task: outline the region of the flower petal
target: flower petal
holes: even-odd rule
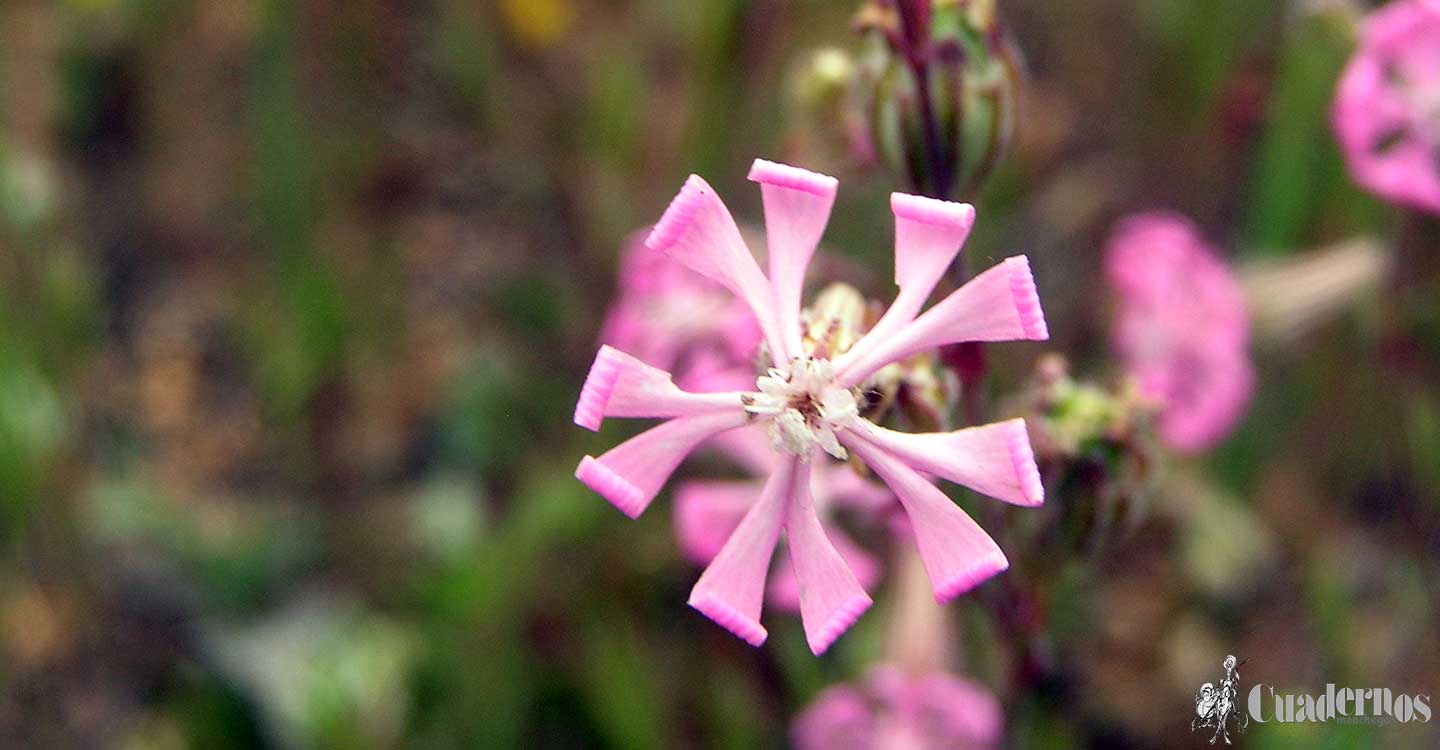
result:
[[[872,748],[875,734],[875,708],[864,692],[846,683],[825,689],[797,716],[792,725],[791,740],[796,750],[833,750],[853,748]]]
[[[1178,452],[1192,454],[1209,449],[1226,437],[1244,415],[1254,389],[1254,372],[1244,352],[1226,352],[1220,351],[1185,358],[1192,364],[1187,368],[1176,368],[1168,387],[1161,397],[1164,403],[1159,421],[1160,434],[1164,441]]]
[[[922,680],[923,704],[930,714],[941,718],[945,732],[957,742],[980,747],[994,747],[999,745],[1003,737],[1004,719],[999,702],[995,696],[978,684],[945,673],[936,673]]]
[[[759,481],[737,480],[704,480],[686,482],[678,486],[675,495],[674,523],[680,549],[691,561],[707,565],[719,552],[761,493],[763,486]]]
[[[785,524],[787,545],[798,584],[801,614],[808,644],[814,654],[820,655],[874,603],[860,585],[845,561],[826,535],[819,519],[809,487],[809,463],[802,465],[797,474]]]
[[[632,519],[638,517],[654,498],[682,460],[701,442],[719,433],[742,426],[746,421],[745,413],[739,410],[676,418],[663,423],[624,442],[597,458],[586,455],[577,468],[575,477],[604,497]]]
[[[773,289],[744,242],[731,214],[709,185],[697,175],[691,175],[646,240],[646,247],[665,253],[695,271],[723,285],[747,303],[754,314],[772,351],[778,354],[786,353],[775,315]],[[775,361],[787,361],[788,357],[777,357]]]
[[[1024,419],[1016,419],[944,433],[902,433],[880,427],[866,420],[857,420],[854,429],[856,435],[883,449],[919,471],[936,475],[1002,501],[1023,506],[1037,506],[1043,504],[1043,487],[1035,461]]]
[[[599,429],[605,417],[626,417],[649,418],[687,416],[722,411],[742,409],[740,393],[690,393],[679,388],[672,381],[670,373],[648,365],[636,358],[607,345],[600,348],[584,384],[574,414],[575,423],[592,431]]]
[[[961,249],[973,226],[976,211],[970,204],[945,201],[922,196],[892,193],[891,206],[896,222],[895,242],[896,264],[896,284],[902,289],[912,289],[926,297],[949,267]]]
[[[899,292],[890,307],[870,331],[836,362],[841,371],[865,353],[890,338],[916,317],[938,282],[960,251],[973,226],[976,211],[971,205],[900,193],[891,193],[891,205],[895,220],[895,279]]]
[[[872,591],[881,578],[881,567],[879,561],[869,552],[860,546],[843,531],[832,524],[827,524],[825,533],[862,588],[868,592]],[[795,612],[800,610],[800,588],[787,550],[783,547],[778,555],[767,592],[767,603],[786,611]]]
[[[812,485],[818,505],[823,508],[848,507],[863,513],[872,513],[890,507],[895,501],[893,494],[881,483],[862,477],[849,467],[841,464],[823,467],[817,467]],[[858,577],[864,582],[859,570],[852,566]]]
[[[779,456],[772,447],[770,438],[763,423],[758,422],[745,428],[719,434],[711,444],[714,449],[729,458],[748,473],[758,476],[768,475],[779,461]]]
[[[768,249],[769,275],[774,288],[777,321],[789,358],[802,354],[799,318],[805,273],[829,219],[838,185],[836,178],[757,158],[750,169],[749,179],[761,185]]]
[[[861,459],[885,481],[896,494],[910,519],[922,561],[938,601],[943,603],[1008,568],[1008,560],[992,538],[942,492],[913,469],[881,448],[847,433],[845,442]]]
[[[977,276],[909,324],[848,362],[839,376],[840,383],[847,387],[861,383],[871,374],[885,365],[921,351],[955,343],[975,341],[1045,340],[1049,335],[1028,261],[1025,256],[1013,256]]]
[[[834,431],[825,426],[817,430],[813,430],[814,438],[819,445],[826,453],[835,458],[842,461],[846,460],[848,456],[843,447],[839,443]]]
[[[751,645],[759,646],[769,634],[759,622],[768,568],[778,540],[787,505],[793,492],[799,460],[793,458],[780,464],[767,480],[758,500],[750,509],[692,589],[688,604]]]
[[[923,729],[927,738],[937,747],[985,748],[998,746],[1002,738],[1004,718],[996,697],[979,685],[944,672],[913,672],[889,664],[873,667],[866,680],[873,696],[904,724],[888,727],[914,737],[910,732]]]

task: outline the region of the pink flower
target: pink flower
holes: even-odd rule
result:
[[[648,506],[684,458],[704,441],[740,428],[766,435],[777,458],[762,490],[691,591],[690,605],[754,646],[764,642],[768,633],[759,621],[769,563],[783,531],[799,590],[802,621],[813,653],[823,652],[873,603],[822,527],[810,481],[821,451],[842,459],[853,453],[890,486],[910,520],[937,599],[944,602],[1009,566],[995,542],[921,473],[936,475],[1013,504],[1040,505],[1043,493],[1023,419],[943,433],[905,434],[883,428],[858,416],[863,385],[879,368],[918,352],[957,342],[1045,339],[1048,334],[1028,262],[1023,256],[1005,259],[921,314],[921,309],[968,234],[975,212],[967,205],[895,193],[890,201],[896,220],[896,301],[870,332],[844,353],[805,350],[800,327],[801,294],[806,268],[828,220],[838,183],[834,178],[757,159],[749,177],[761,185],[767,228],[769,275],[760,270],[727,209],[704,180],[691,175],[645,243],[720,284],[746,302],[777,366],[744,390],[705,392],[681,390],[668,374],[610,346],[600,348],[574,412],[576,424],[597,431],[605,417],[659,418],[667,420],[599,456],[582,459],[575,476],[633,518]]]
[[[1253,374],[1248,355],[1248,323],[1243,297],[1236,278],[1200,237],[1195,227],[1182,216],[1165,213],[1136,215],[1121,222],[1108,244],[1106,271],[1119,299],[1111,337],[1127,371],[1137,380],[1143,394],[1160,404],[1160,437],[1177,450],[1195,452],[1211,447],[1231,430],[1242,416],[1253,389]]]
[[[630,353],[648,364],[674,372],[687,372],[702,362],[713,368],[717,362],[736,363],[753,361],[759,341],[759,331],[748,307],[725,288],[645,245],[642,232],[635,234],[627,242],[620,261],[619,295],[607,314],[601,333],[600,342]]]
[[[792,723],[792,739],[797,750],[978,750],[999,747],[1004,719],[996,697],[977,684],[943,672],[911,674],[892,666],[875,667],[861,685],[838,685],[824,691]]]
[[[1342,75],[1333,107],[1333,126],[1354,178],[1363,186],[1386,199],[1440,214],[1440,0],[1397,0],[1372,13],[1365,22],[1358,49]]]

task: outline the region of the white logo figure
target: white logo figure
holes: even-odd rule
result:
[[[1229,735],[1229,723],[1233,720],[1238,730],[1243,732],[1248,725],[1248,716],[1238,710],[1239,678],[1238,666],[1235,655],[1228,655],[1223,662],[1225,674],[1218,687],[1211,683],[1204,683],[1196,697],[1196,716],[1192,720],[1192,732],[1201,727],[1209,728],[1213,727],[1215,731],[1209,743],[1213,745],[1223,736],[1226,745],[1232,744]]]

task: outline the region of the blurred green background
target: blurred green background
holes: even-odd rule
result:
[[[891,236],[887,176],[812,157],[816,131],[791,102],[796,72],[817,46],[853,47],[850,2],[707,0],[289,1],[285,0],[4,0],[0,24],[0,748],[783,748],[789,719],[826,685],[857,676],[879,655],[886,599],[822,660],[810,656],[795,617],[767,616],[771,641],[748,648],[683,605],[697,571],[677,554],[666,500],[632,523],[570,477],[577,459],[616,442],[622,426],[595,437],[570,423],[626,235],[655,220],[688,172],[704,174],[742,220],[759,224],[759,193],[742,177],[756,155],[834,171],[843,181],[827,247],[870,272],[868,293],[886,296]],[[1227,652],[1251,659],[1245,679],[1312,693],[1326,683],[1440,694],[1440,233],[1352,186],[1327,128],[1333,83],[1353,44],[1354,6],[1302,0],[1001,0],[1028,67],[1017,150],[978,200],[979,224],[965,252],[982,264],[1020,251],[1031,255],[1054,339],[995,349],[995,391],[1015,391],[1041,352],[1063,351],[1078,374],[1105,379],[1108,305],[1098,258],[1113,220],[1132,211],[1171,207],[1192,216],[1238,265],[1281,260],[1359,236],[1374,238],[1405,269],[1297,336],[1255,336],[1260,387],[1245,423],[1213,456],[1170,464],[1141,526],[1059,571],[1043,643],[1055,672],[1020,691],[1005,677],[1006,643],[974,596],[955,603],[971,676],[994,687],[1008,708],[1010,746],[1140,748],[1186,744],[1193,694]],[[1242,736],[1248,747],[1436,747],[1436,725],[1266,725]]]

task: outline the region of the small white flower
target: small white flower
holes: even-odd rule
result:
[[[782,450],[795,455],[807,455],[814,440],[813,436],[804,416],[796,409],[787,409],[769,423],[769,432],[773,446],[778,451]]]
[[[855,394],[849,389],[838,386],[834,383],[835,369],[827,359],[798,358],[790,364],[788,372],[773,368],[757,379],[758,393],[751,394],[745,402],[745,409],[751,414],[769,421],[768,429],[774,449],[807,458],[817,445],[834,457],[844,460],[848,454],[838,441],[835,432],[844,428],[859,415]]]

